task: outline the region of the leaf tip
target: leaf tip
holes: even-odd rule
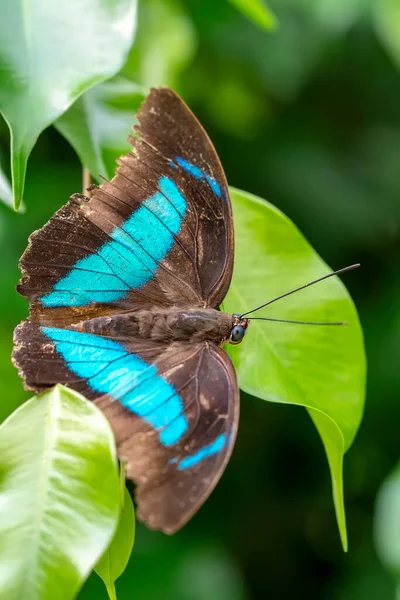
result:
[[[344,553],[348,553],[348,540],[346,527],[343,532],[341,530],[340,532],[340,536],[342,548]]]
[[[27,163],[27,158],[20,153],[18,154],[12,151],[11,167],[12,179],[12,185],[14,204],[14,209],[16,212],[23,209],[23,197],[25,186],[25,179]]]

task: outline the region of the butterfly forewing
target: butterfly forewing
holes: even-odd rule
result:
[[[231,209],[223,170],[211,142],[196,119],[180,98],[170,89],[158,89],[151,92],[138,113],[137,138],[132,138],[132,152],[122,158],[115,177],[94,190],[90,200],[77,194],[39,231],[34,234],[20,264],[24,274],[18,290],[32,302],[31,318],[72,321],[97,311],[113,311],[115,305],[150,304],[164,305],[185,304],[217,307],[225,295],[231,279],[233,255],[233,235]],[[48,308],[54,315],[45,314]]]

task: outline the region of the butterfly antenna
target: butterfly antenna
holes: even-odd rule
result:
[[[308,283],[295,289],[281,295],[261,305],[256,308],[246,312],[240,315],[240,319],[259,310],[283,298],[315,284],[336,275],[358,268],[361,264],[357,263],[330,273],[326,275]]]
[[[304,321],[292,320],[272,318],[250,318],[251,321],[255,320],[268,321],[284,323],[298,324],[307,325],[320,325],[327,326],[325,325],[342,326],[347,325],[347,322],[324,322]]]

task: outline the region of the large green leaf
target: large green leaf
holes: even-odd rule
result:
[[[230,0],[231,3],[247,17],[257,25],[266,29],[272,29],[277,27],[278,23],[276,17],[266,5],[263,0]]]
[[[339,327],[298,325],[258,321],[252,322],[243,344],[229,347],[229,351],[235,363],[241,388],[252,395],[271,401],[303,406],[307,408],[321,436],[327,455],[331,472],[335,506],[343,547],[347,548],[342,479],[342,456],[350,446],[362,419],[365,390],[365,359],[362,333],[356,310],[344,286],[338,278],[332,278],[286,298],[252,316],[313,321],[348,321],[348,326]],[[223,308],[229,312],[243,313],[279,295],[329,272],[328,268],[291,221],[273,206],[248,193],[232,189],[231,194],[234,209],[236,245],[234,277]]]
[[[374,529],[375,544],[378,555],[382,563],[394,577],[397,582],[398,588],[398,598],[400,598],[400,462],[397,466],[384,482],[378,493],[376,503]]]
[[[4,0],[1,8],[0,31],[0,109],[11,130],[11,163],[15,204],[17,208],[22,200],[27,160],[39,134],[65,111],[82,93],[95,84],[115,74],[121,67],[132,43],[135,26],[136,0],[69,0],[65,2],[22,0]]]
[[[110,600],[116,600],[115,582],[123,573],[128,563],[133,547],[135,531],[135,516],[132,498],[128,490],[124,487],[123,494],[123,506],[117,530],[111,543],[97,564],[94,569],[99,576],[103,581],[106,587]]]
[[[135,121],[135,114],[144,98],[145,91],[152,86],[166,85],[173,87],[179,84],[178,76],[193,58],[196,44],[196,38],[194,28],[184,6],[178,0],[148,0],[140,5],[139,16],[141,26],[122,73],[123,77],[118,76],[94,87],[78,99],[69,110],[55,122],[55,126],[74,148],[83,164],[88,167],[94,179],[99,180],[99,174],[111,178],[115,173],[115,159],[129,150],[130,146],[126,140]]]
[[[93,177],[98,179],[100,174],[110,179],[115,173],[116,166],[115,158],[129,151],[130,146],[127,141],[128,134],[132,133],[132,126],[134,122],[134,116],[144,98],[144,93],[143,89],[130,81],[119,76],[109,81],[100,84],[89,90],[74,103],[72,107],[55,122],[56,127],[75,149],[81,161],[90,171]]]
[[[95,406],[78,394],[60,385],[52,390],[30,400],[17,409],[0,427],[0,583],[1,597],[8,600],[68,600],[74,598],[82,584],[114,535],[120,513],[120,497],[114,440],[108,421]]]

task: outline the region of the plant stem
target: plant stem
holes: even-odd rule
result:
[[[117,600],[116,591],[114,582],[110,582],[109,585],[106,586],[107,592],[110,599],[111,600]]]
[[[91,184],[91,177],[89,169],[85,167],[83,167],[82,172],[82,180],[83,194],[88,195],[86,196],[90,197],[91,193],[87,191],[87,189]]]

